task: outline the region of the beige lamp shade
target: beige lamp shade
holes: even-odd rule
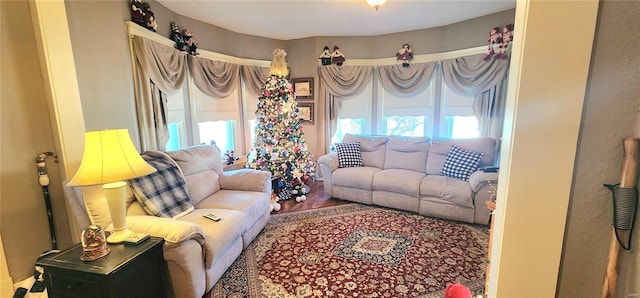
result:
[[[111,130],[92,131],[85,133],[85,143],[84,154],[79,168],[76,174],[68,183],[69,186],[81,186],[96,185],[128,180],[150,174],[157,171],[144,161],[133,144],[130,137],[127,129],[115,129]]]

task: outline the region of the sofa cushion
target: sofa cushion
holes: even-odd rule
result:
[[[453,204],[469,208],[473,208],[472,193],[469,183],[455,178],[437,175],[428,175],[421,179],[420,188],[420,196],[423,197],[427,196],[432,197],[436,197]]]
[[[187,148],[175,151],[170,151],[166,152],[170,157],[176,161],[183,173],[192,203],[196,205],[201,201],[212,194],[220,190],[219,179],[219,173],[222,173],[222,159],[220,151],[215,146],[201,145]]]
[[[382,170],[381,168],[369,167],[363,167],[339,168],[333,172],[332,179],[334,186],[340,186],[352,188],[356,188],[366,190],[373,190],[373,179],[374,175]]]
[[[201,172],[191,174],[185,176],[185,180],[187,185],[189,195],[190,195],[193,204],[196,205],[209,196],[215,193],[221,189],[219,182],[219,174],[212,170],[206,170]]]
[[[429,138],[423,137],[408,137],[390,136],[386,145],[384,169],[405,169],[420,172],[424,172],[426,167],[426,162],[429,149]]]
[[[362,158],[361,148],[359,142],[346,142],[342,143],[336,143],[335,145],[338,157],[339,166],[340,168],[351,167],[360,167],[364,166]]]
[[[432,175],[439,175],[451,148],[451,146],[455,144],[459,147],[470,151],[484,153],[479,163],[478,167],[493,166],[496,156],[496,140],[489,138],[479,138],[477,139],[432,139],[426,164],[426,173]]]
[[[474,152],[463,149],[453,144],[441,171],[441,175],[459,179],[461,180],[468,181],[471,174],[477,170],[479,161],[482,157],[482,153]]]
[[[261,217],[265,214],[265,210],[269,211],[270,203],[270,196],[262,192],[257,192],[233,190],[220,190],[196,205],[196,209],[225,209],[238,211],[244,214],[243,231],[251,226]]]
[[[169,156],[162,152],[158,151],[147,151],[140,155],[144,160],[157,170],[157,171],[148,175],[130,180],[131,186],[137,200],[148,214],[161,217],[178,218],[190,212],[194,209],[190,199],[182,172],[174,161]]]
[[[361,147],[362,155],[363,162],[365,166],[369,167],[373,167],[382,169],[384,166],[385,150],[388,137],[386,136],[360,135],[346,134],[341,142],[359,142]]]
[[[224,253],[230,243],[239,238],[240,238],[245,228],[247,219],[245,219],[242,213],[234,210],[216,209],[197,209],[179,220],[199,224],[205,237],[204,244],[205,269],[209,269],[215,262],[213,260]],[[216,222],[204,217],[204,215],[211,213],[221,218],[221,220]]]
[[[185,176],[200,172],[207,170],[212,170],[218,173],[223,173],[222,164],[222,156],[220,152],[216,147],[207,145],[198,145],[174,151],[168,151],[166,152],[172,159],[176,161]]]
[[[379,172],[374,176],[373,185],[373,189],[376,191],[384,191],[403,194],[415,197],[419,197],[421,179],[425,176],[424,172],[419,172],[410,170],[398,169],[386,169]]]

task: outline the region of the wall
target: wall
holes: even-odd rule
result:
[[[558,294],[559,297],[598,297],[601,290],[611,236],[612,209],[611,194],[602,184],[614,184],[619,182],[622,162],[622,139],[629,137],[640,138],[640,56],[638,52],[640,25],[636,18],[640,13],[640,1],[601,1],[590,71],[591,75],[588,84],[576,163],[572,195],[567,222],[565,242]],[[640,240],[640,216],[636,220],[631,253],[622,250],[618,297],[636,297],[640,292],[640,264],[639,260]],[[626,293],[626,283],[630,288]]]
[[[0,88],[2,103],[0,126],[2,138],[1,151],[0,222],[7,261],[13,281],[19,281],[33,274],[36,258],[43,252],[51,249],[48,221],[41,187],[38,183],[35,162],[36,155],[44,151],[56,151],[47,108],[43,84],[29,8],[28,1],[1,1],[1,63],[1,84]],[[61,185],[59,165],[50,158],[45,160],[51,181],[49,188],[57,235],[58,247],[65,248],[71,245],[71,239]]]

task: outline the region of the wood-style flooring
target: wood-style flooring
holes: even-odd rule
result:
[[[306,183],[311,187],[310,193],[306,195],[307,199],[302,202],[296,202],[295,199],[284,200],[278,201],[281,205],[281,210],[276,212],[277,211],[272,211],[272,214],[283,213],[307,210],[339,205],[346,204],[350,203],[350,202],[337,199],[330,197],[324,193],[323,181],[310,181]]]

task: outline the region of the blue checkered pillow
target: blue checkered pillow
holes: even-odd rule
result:
[[[339,164],[339,168],[352,167],[363,167],[364,165],[361,152],[360,143],[358,142],[347,142],[343,143],[336,143],[335,145],[337,152]]]
[[[466,150],[455,145],[452,146],[441,171],[441,175],[459,179],[461,180],[468,181],[470,175],[477,170],[479,162],[483,154]]]
[[[144,160],[158,171],[149,175],[130,180],[133,192],[137,200],[148,214],[160,217],[178,218],[194,210],[194,207],[188,194],[186,185],[181,171],[175,162],[163,152],[155,151],[148,151],[141,154]]]

